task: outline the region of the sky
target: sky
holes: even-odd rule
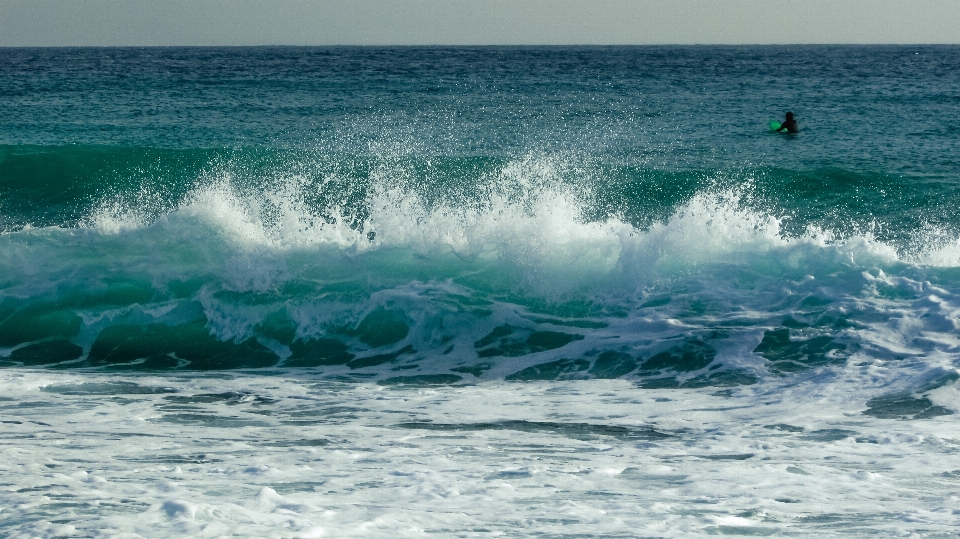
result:
[[[328,45],[493,45],[646,44],[802,44],[835,43],[876,44],[943,43],[960,44],[960,0],[459,0],[0,0],[0,46]]]

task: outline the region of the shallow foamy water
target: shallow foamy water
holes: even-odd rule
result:
[[[253,537],[412,537],[430,534],[464,537],[508,536],[513,537],[689,537],[716,535],[951,537],[960,523],[960,446],[956,415],[943,415],[943,405],[957,407],[956,375],[933,380],[918,392],[890,395],[864,388],[854,378],[780,385],[773,380],[734,389],[641,389],[626,380],[555,382],[493,382],[464,386],[390,386],[322,381],[305,377],[234,373],[189,378],[7,371],[0,400],[0,529],[8,537]]]

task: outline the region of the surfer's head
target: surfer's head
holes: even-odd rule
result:
[[[793,120],[793,113],[791,112],[786,112],[786,120],[788,121]]]

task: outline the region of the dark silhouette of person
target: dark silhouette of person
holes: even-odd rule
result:
[[[798,133],[798,125],[796,120],[795,120],[792,112],[786,112],[786,116],[785,120],[777,130],[778,132],[786,129],[788,133]]]

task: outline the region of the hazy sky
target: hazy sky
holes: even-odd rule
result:
[[[369,44],[373,45],[454,44],[675,44],[834,43],[960,43],[960,0],[410,0],[0,0],[0,46],[145,45],[304,45]]]

